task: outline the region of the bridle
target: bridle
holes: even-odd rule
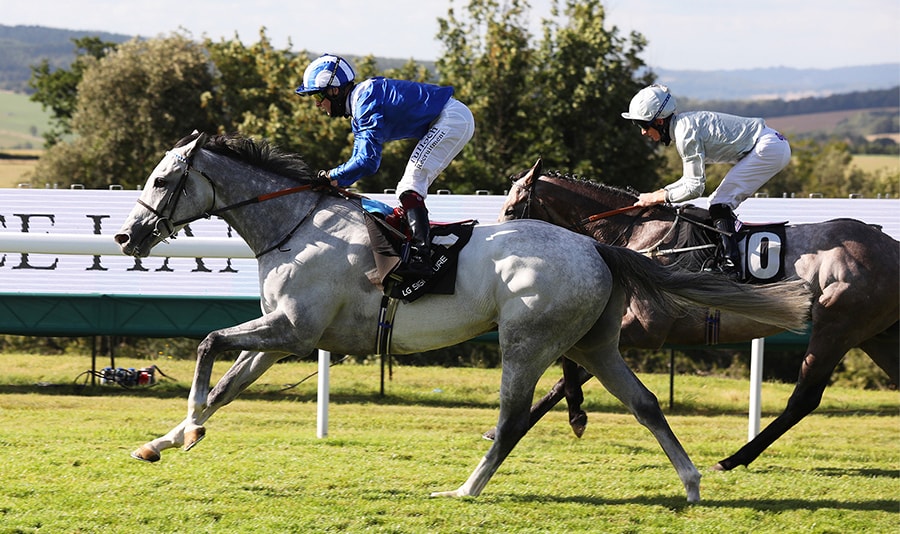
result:
[[[211,179],[204,172],[195,170],[192,166],[188,158],[176,152],[169,151],[165,154],[172,157],[178,162],[184,164],[185,168],[174,188],[167,192],[157,207],[153,207],[139,198],[136,202],[156,216],[157,220],[154,226],[153,236],[164,242],[168,239],[175,239],[176,228],[202,218],[208,218],[213,214],[216,197],[216,189]],[[186,184],[191,172],[196,172],[206,179],[214,193],[210,208],[196,216],[176,221],[171,221],[171,216],[175,211],[181,197],[186,194]]]
[[[207,219],[238,208],[287,195],[318,188],[328,188],[337,189],[327,184],[311,180],[302,185],[259,195],[219,208],[215,208],[217,196],[215,183],[206,173],[193,167],[190,159],[176,152],[169,151],[166,153],[180,163],[184,164],[185,168],[174,188],[167,192],[157,207],[153,207],[138,198],[138,203],[157,217],[152,235],[164,242],[168,239],[176,239],[177,228],[200,219]],[[173,221],[172,216],[177,208],[180,198],[186,195],[186,183],[192,172],[198,174],[206,180],[212,191],[212,199],[209,207],[196,215]],[[317,208],[322,197],[318,197],[309,210],[291,230],[281,239],[273,245],[256,254],[257,258],[286,244],[301,225]]]

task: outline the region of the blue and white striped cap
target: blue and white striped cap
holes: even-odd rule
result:
[[[338,87],[353,82],[355,78],[355,71],[348,61],[339,56],[331,54],[324,54],[312,62],[306,69],[303,76],[303,85],[297,88],[295,92],[301,95],[308,95],[319,92],[330,86]]]

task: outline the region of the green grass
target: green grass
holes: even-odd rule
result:
[[[499,370],[398,367],[384,397],[378,396],[379,367],[344,364],[333,368],[329,437],[316,439],[315,379],[281,393],[281,384],[295,382],[316,370],[313,363],[280,364],[209,422],[207,438],[191,451],[168,450],[159,464],[138,463],[127,456],[134,447],[167,431],[183,417],[193,361],[168,360],[155,362],[175,379],[141,391],[104,386],[75,391],[71,381],[90,364],[87,356],[50,357],[4,354],[0,386],[0,532],[728,532],[890,532],[900,524],[900,422],[896,392],[829,388],[822,408],[783,437],[750,466],[722,474],[705,469],[741,446],[746,436],[746,381],[693,377],[676,377],[676,409],[667,411],[671,425],[703,474],[700,504],[687,504],[680,481],[651,435],[595,382],[586,391],[591,422],[584,438],[576,439],[567,428],[564,411],[555,410],[522,440],[479,498],[432,499],[429,492],[454,489],[465,480],[489,445],[479,435],[495,423]],[[762,391],[765,423],[781,409],[792,386],[766,383]],[[661,399],[668,399],[668,376],[640,376]],[[150,362],[120,356],[116,365],[142,367]],[[543,392],[560,374],[551,368],[538,388]],[[216,365],[215,379],[229,366],[226,362]]]
[[[42,136],[49,128],[51,114],[43,110],[40,104],[31,101],[27,95],[0,91],[0,152],[16,155],[40,155],[44,142]],[[0,158],[0,188],[16,187],[20,183],[29,181],[29,176],[36,164],[36,159],[8,159]]]
[[[28,95],[23,94],[0,91],[0,149],[40,149],[43,145],[42,134],[49,130],[51,115],[50,111],[45,111],[39,103],[31,101]]]

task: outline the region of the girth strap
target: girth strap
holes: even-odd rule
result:
[[[378,319],[376,339],[376,353],[382,357],[390,355],[390,346],[393,330],[394,317],[399,303],[399,299],[384,295],[382,298]]]

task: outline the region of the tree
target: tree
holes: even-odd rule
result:
[[[653,79],[639,57],[647,41],[635,32],[627,39],[620,37],[617,28],[605,29],[605,13],[599,0],[564,2],[564,23],[560,23],[558,3],[553,3],[553,19],[544,21],[543,38],[536,48],[526,26],[529,3],[524,0],[512,0],[500,6],[496,0],[470,0],[465,17],[458,17],[451,8],[446,19],[439,19],[440,29],[438,36],[447,51],[436,63],[442,82],[454,86],[460,99],[469,104],[476,119],[476,136],[458,159],[460,173],[448,172],[447,180],[458,186],[460,192],[472,192],[473,188],[489,189],[498,194],[507,187],[507,177],[529,166],[540,155],[548,166],[617,184],[643,186],[658,181],[655,169],[661,158],[621,115],[634,93]]]
[[[89,188],[104,188],[116,183],[129,188],[143,183],[164,152],[178,140],[195,129],[214,131],[216,125],[200,96],[212,89],[212,77],[204,49],[183,35],[174,35],[168,38],[128,41],[101,58],[83,57],[83,75],[77,87],[76,107],[71,119],[71,128],[76,137],[71,143],[53,145],[39,161],[35,173],[39,182],[54,182],[66,186],[71,183],[80,183]]]
[[[51,129],[44,134],[46,147],[57,144],[64,136],[72,133],[70,122],[76,106],[77,86],[81,80],[89,58],[99,59],[116,50],[118,44],[113,42],[105,42],[96,37],[72,38],[75,48],[75,58],[70,69],[58,69],[51,71],[49,61],[45,58],[40,64],[31,67],[29,86],[35,90],[30,99],[41,104],[44,110],[51,110]]]
[[[475,136],[443,178],[455,193],[472,193],[474,189],[487,189],[500,194],[508,185],[508,177],[532,164],[538,153],[534,148],[535,137],[533,128],[540,110],[534,87],[535,64],[530,35],[526,28],[528,5],[526,1],[512,0],[500,8],[496,0],[470,0],[466,17],[458,18],[451,8],[446,19],[439,19],[439,37],[447,51],[436,61],[441,83],[454,86],[455,96],[469,106],[475,117]]]
[[[558,4],[554,3],[553,18],[544,22],[544,37],[537,59],[537,65],[544,66],[537,71],[536,82],[541,102],[541,121],[535,124],[544,138],[537,140],[539,146],[564,169],[614,185],[631,186],[645,191],[658,182],[657,168],[662,161],[655,146],[642,136],[635,126],[620,116],[636,92],[653,81],[654,77],[640,57],[647,42],[641,34],[634,32],[626,39],[620,35],[617,27],[605,28],[605,11],[600,0],[578,1],[568,0],[563,3],[564,17],[560,18]]]
[[[204,95],[204,104],[218,111],[219,131],[238,131],[247,136],[264,138],[283,149],[305,154],[310,147],[320,148],[330,133],[323,135],[323,129],[328,129],[328,124],[316,114],[310,100],[305,100],[294,93],[294,89],[301,84],[303,71],[310,60],[306,51],[295,54],[288,49],[278,50],[272,46],[263,27],[260,31],[260,41],[247,47],[237,38],[215,42],[207,39],[204,43],[215,71],[215,82],[211,91]],[[314,156],[309,164],[316,164]]]
[[[273,47],[262,28],[259,42],[246,47],[237,39],[215,42],[207,40],[204,44],[215,67],[214,89],[204,96],[204,101],[210,108],[221,110],[219,131],[239,131],[244,135],[266,139],[284,150],[301,154],[313,169],[331,168],[348,159],[352,152],[352,137],[350,133],[350,122],[342,117],[330,118],[316,107],[312,99],[298,96],[294,91],[302,82],[302,74],[314,55],[306,51],[294,53],[288,49],[278,50]],[[378,173],[357,184],[360,189],[379,192],[385,188],[395,186],[404,169],[413,145],[409,142],[387,143],[384,149],[382,164]],[[399,69],[383,73],[388,76],[427,82],[428,72],[411,60]],[[362,58],[348,57],[354,64],[359,81],[379,74],[374,57],[368,56]]]

